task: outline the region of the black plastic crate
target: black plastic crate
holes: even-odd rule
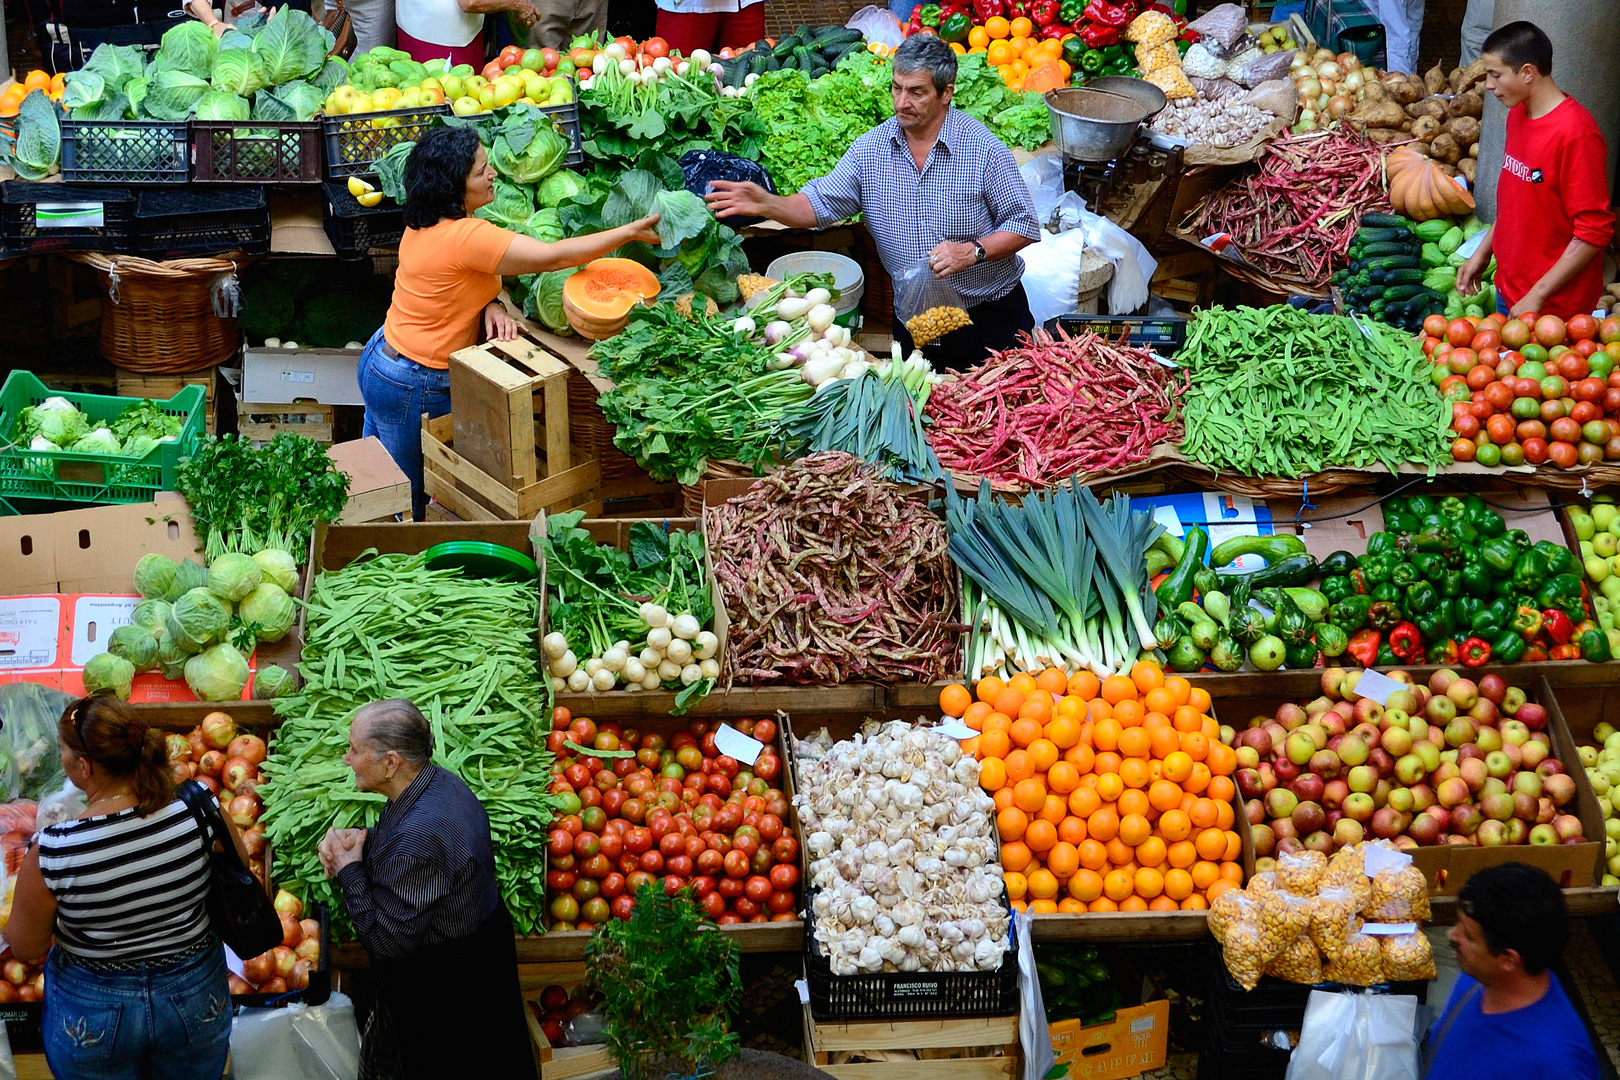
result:
[[[570,102],[565,104],[539,107],[541,111],[551,117],[568,139],[570,148],[563,164],[568,167],[577,167],[585,161],[582,145],[582,138],[578,112],[577,102]]]
[[[264,184],[315,184],[321,182],[323,127],[320,119],[304,122],[277,122],[213,120],[193,119],[191,128],[194,180],[199,183]]]
[[[806,897],[805,939],[806,971],[812,1017],[817,1021],[902,1020],[1004,1016],[1018,1012],[1016,923],[1010,928],[1008,942],[1000,967],[994,972],[889,972],[843,976],[834,974],[814,937],[813,890]],[[1001,902],[1008,905],[1005,891]]]
[[[213,188],[190,186],[182,189],[141,191],[136,202],[136,249],[141,256],[155,260],[202,257],[238,251],[247,254],[263,254],[269,251],[271,228],[270,212],[263,187],[238,186]]]
[[[385,198],[380,206],[369,208],[361,206],[343,183],[325,183],[324,188],[323,225],[338,257],[345,260],[362,259],[373,248],[397,244],[405,232],[403,208]]]
[[[12,255],[87,250],[122,252],[130,250],[133,242],[134,194],[121,187],[73,187],[57,183],[36,183],[13,180],[0,184],[0,249]]]
[[[105,120],[84,120],[62,119],[61,171],[65,182],[117,184],[183,184],[188,182],[190,173],[189,121]]]
[[[309,983],[307,989],[276,995],[254,993],[250,994],[233,995],[232,1000],[235,1004],[257,1007],[275,1007],[297,1002],[312,1006],[324,1004],[331,995],[332,955],[332,946],[329,909],[327,904],[319,903],[315,907],[313,916],[306,912],[306,917],[316,918],[321,925],[321,950],[316,969],[309,973]]]
[[[1292,1052],[1260,1049],[1249,1053],[1234,1053],[1212,1046],[1199,1053],[1198,1080],[1284,1080]]]
[[[413,142],[452,111],[448,105],[426,106],[366,113],[325,116],[322,121],[326,148],[325,176],[330,181],[373,172],[375,163],[394,146],[402,142]]]

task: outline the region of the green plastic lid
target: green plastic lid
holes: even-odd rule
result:
[[[532,581],[539,576],[539,568],[536,562],[527,555],[506,546],[482,541],[453,541],[434,545],[423,553],[425,566],[431,570],[455,569],[461,571],[466,577],[519,581]]]

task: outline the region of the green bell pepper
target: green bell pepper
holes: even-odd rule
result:
[[[1407,588],[1421,580],[1421,576],[1417,568],[1409,562],[1401,561],[1394,566],[1391,576],[1391,583],[1403,588]]]
[[[1499,632],[1494,638],[1481,634],[1476,635],[1487,639],[1491,646],[1491,659],[1497,663],[1508,664],[1515,663],[1522,659],[1527,648],[1526,641],[1510,628]]]
[[[1549,574],[1545,556],[1540,552],[1532,548],[1519,555],[1513,567],[1511,582],[1513,588],[1521,591],[1532,592],[1542,586]]]
[[[1386,554],[1370,554],[1360,561],[1359,569],[1370,588],[1390,581],[1396,564],[1395,558]]]
[[[1468,630],[1470,634],[1491,639],[1503,632],[1513,633],[1511,625],[1513,610],[1506,599],[1497,599],[1476,612],[1470,620]]]
[[[1517,550],[1521,552],[1528,549],[1531,545],[1531,539],[1526,531],[1519,529],[1513,529],[1506,532],[1502,535],[1512,542]]]
[[[1556,576],[1576,573],[1579,568],[1572,552],[1566,546],[1548,541],[1540,541],[1533,546],[1533,550],[1541,553],[1546,562],[1548,575]]]
[[[1375,533],[1368,539],[1367,556],[1390,556],[1398,554],[1399,550],[1396,535],[1386,531]],[[1361,565],[1365,566],[1365,559]]]
[[[1492,568],[1484,559],[1465,552],[1461,568],[1461,588],[1465,594],[1481,598],[1488,597],[1497,577]],[[1498,573],[1504,574],[1511,573],[1511,562],[1508,569]]]
[[[1427,650],[1426,657],[1428,664],[1438,666],[1455,666],[1459,661],[1460,651],[1455,639],[1448,638],[1432,646]]]
[[[1404,511],[1393,511],[1386,509],[1384,518],[1386,531],[1393,533],[1410,533],[1417,530],[1418,525],[1418,518]]]
[[[1383,602],[1399,604],[1404,598],[1404,589],[1392,582],[1386,582],[1374,588],[1370,595],[1374,603]]]
[[[1479,549],[1479,560],[1496,575],[1506,575],[1511,573],[1519,556],[1520,550],[1513,540],[1507,536],[1499,536],[1486,541]]]
[[[1562,611],[1576,622],[1585,618],[1581,579],[1571,573],[1562,573],[1548,579],[1535,594],[1536,605],[1541,609],[1554,608]]]
[[[1368,624],[1375,630],[1383,631],[1391,629],[1404,620],[1403,612],[1396,602],[1375,600],[1368,611]]]
[[[1388,642],[1380,643],[1376,654],[1374,667],[1395,667],[1400,666],[1404,663],[1393,651]]]
[[[1370,596],[1360,595],[1351,595],[1335,603],[1329,613],[1329,621],[1351,634],[1367,626],[1369,612],[1373,601]]]
[[[1438,583],[1438,588],[1442,596],[1451,599],[1457,598],[1463,594],[1463,570],[1446,569],[1442,574]]]
[[[947,42],[961,42],[966,40],[972,28],[971,18],[964,12],[953,12],[942,20],[939,29],[939,36]]]
[[[1062,44],[1062,55],[1065,62],[1069,63],[1072,69],[1079,70],[1082,66],[1082,60],[1088,49],[1082,40],[1078,36],[1065,39]],[[1068,0],[1061,10],[1067,10],[1069,5],[1077,4],[1079,0]],[[1064,18],[1060,13],[1060,19],[1064,22],[1072,25],[1074,19]]]
[[[1543,622],[1541,612],[1535,607],[1521,605],[1515,610],[1511,623],[1512,629],[1527,641],[1533,640],[1541,631]]]
[[[1059,22],[1072,26],[1079,22],[1082,16],[1087,0],[1061,0],[1059,11]]]
[[[1331,604],[1335,604],[1356,593],[1349,577],[1342,575],[1331,575],[1323,578],[1319,589]]]
[[[1453,602],[1453,614],[1455,623],[1458,628],[1465,628],[1470,626],[1475,615],[1487,607],[1487,601],[1480,597],[1474,596],[1463,596]]]
[[[1439,513],[1448,518],[1455,520],[1460,520],[1465,516],[1466,506],[1463,499],[1457,496],[1447,496],[1440,499],[1436,508]]]
[[[1404,509],[1409,514],[1420,519],[1427,515],[1437,513],[1437,507],[1433,499],[1426,495],[1418,494],[1407,498]]]
[[[913,13],[921,25],[933,29],[938,29],[942,13],[940,4],[926,4]]]
[[[1095,75],[1105,70],[1106,64],[1103,54],[1100,50],[1088,49],[1081,57],[1079,64],[1079,69],[1086,74]]]
[[[1407,587],[1401,606],[1410,618],[1432,611],[1440,601],[1439,593],[1433,584],[1425,581],[1419,581]],[[1426,637],[1432,636],[1425,633]]]
[[[1577,643],[1585,659],[1594,662],[1604,662],[1611,659],[1611,652],[1608,635],[1601,629],[1586,630],[1579,636]]]
[[[1464,519],[1477,530],[1482,537],[1491,538],[1500,537],[1506,533],[1506,524],[1500,514],[1490,508],[1480,496],[1470,495],[1464,499],[1466,510]]]
[[[1452,524],[1442,521],[1434,524],[1426,524],[1413,538],[1413,547],[1419,552],[1445,554],[1452,552],[1459,546],[1459,539],[1456,528]]]
[[[1415,616],[1413,620],[1424,639],[1428,641],[1436,641],[1449,637],[1453,631],[1452,601],[1440,601],[1431,609]]]
[[[1425,580],[1437,583],[1447,567],[1446,560],[1438,554],[1425,552],[1416,552],[1411,555],[1409,562]]]

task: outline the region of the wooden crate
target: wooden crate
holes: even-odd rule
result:
[[[200,371],[181,375],[147,375],[119,369],[116,375],[116,391],[118,396],[163,401],[171,399],[187,385],[203,386],[205,393],[206,426],[208,434],[217,434],[217,418],[215,398],[217,366],[211,366]]]
[[[479,468],[460,454],[454,435],[454,418],[452,414],[423,421],[422,440],[425,491],[459,519],[469,521],[530,521],[542,510],[557,512],[584,507],[589,515],[599,514],[602,508],[600,468],[596,460],[571,447],[568,459],[577,463],[517,489]]]
[[[451,399],[454,403],[453,436],[458,454],[467,462],[516,491],[569,468],[571,454],[567,385],[572,370],[564,361],[532,341],[522,338],[464,349],[451,355],[449,366]]]
[[[856,1080],[1002,1080],[1019,1076],[1019,1016],[955,1020],[883,1021],[816,1023],[807,1002],[802,1008],[806,1059],[829,1075]],[[847,1062],[844,1055],[872,1055],[881,1052],[907,1051],[917,1055],[909,1059]]]
[[[605,1075],[618,1068],[603,1045],[571,1047],[553,1047],[527,1001],[538,998],[547,986],[559,985],[569,989],[585,981],[586,965],[580,962],[519,964],[520,989],[525,1000],[524,1013],[540,1070],[541,1080],[584,1080]]]
[[[236,405],[238,418],[237,427],[241,439],[258,444],[266,443],[282,432],[291,432],[329,446],[332,442],[337,406],[314,403],[278,404],[250,404],[237,400]]]

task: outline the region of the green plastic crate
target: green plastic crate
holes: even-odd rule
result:
[[[177,466],[198,448],[205,426],[205,389],[197,385],[184,386],[175,397],[157,403],[162,412],[180,419],[181,431],[177,441],[161,443],[141,460],[61,451],[31,451],[12,445],[21,410],[53,396],[63,397],[82,411],[92,423],[103,421],[110,424],[125,409],[142,399],[90,394],[59,393],[47,387],[29,371],[13,371],[0,389],[0,497],[55,500],[88,504],[117,504],[150,501],[158,491],[174,490]]]

